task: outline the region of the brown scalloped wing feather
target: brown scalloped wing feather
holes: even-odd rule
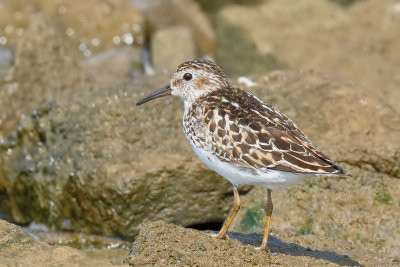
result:
[[[345,176],[350,175],[328,158],[315,146],[307,138],[296,126],[293,122],[278,110],[261,102],[260,100],[244,91],[236,88],[225,88],[210,93],[198,101],[197,108],[201,107],[203,121],[207,126],[209,142],[214,153],[223,160],[229,161],[233,164],[240,166],[260,169],[264,168],[289,172],[313,174],[331,174]]]

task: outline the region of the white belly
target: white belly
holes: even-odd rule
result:
[[[199,148],[188,138],[190,145],[197,155],[207,166],[215,171],[233,184],[233,186],[237,187],[241,185],[253,185],[268,188],[272,190],[279,189],[283,189],[296,184],[306,179],[315,176],[310,174],[299,174],[267,169],[256,169],[244,167],[240,167],[221,160],[216,156],[208,151]]]

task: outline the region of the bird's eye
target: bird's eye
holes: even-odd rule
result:
[[[185,73],[183,77],[184,80],[187,81],[191,80],[192,78],[192,74],[190,73]]]

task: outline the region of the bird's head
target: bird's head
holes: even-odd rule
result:
[[[138,101],[137,105],[140,105],[151,100],[168,95],[175,95],[181,97],[186,102],[193,102],[200,97],[220,88],[229,87],[230,84],[226,76],[221,69],[212,61],[205,59],[197,59],[185,62],[179,66],[173,74],[170,83],[166,86],[151,93],[147,96]]]

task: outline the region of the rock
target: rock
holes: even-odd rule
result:
[[[157,70],[167,70],[171,72],[181,63],[196,57],[196,47],[193,38],[191,30],[187,27],[183,26],[173,26],[175,27],[164,28],[159,30],[153,35],[151,43],[151,47],[152,59],[154,66]]]
[[[219,10],[225,6],[232,4],[249,5],[254,5],[258,4],[264,0],[245,0],[247,1],[239,0],[222,0],[218,1],[208,0],[196,0],[196,2],[198,2],[202,9],[203,9],[209,13],[214,14],[219,11]]]
[[[310,41],[310,34],[305,35],[304,30],[307,29],[313,30],[313,36],[322,31],[337,24],[345,18],[342,14],[342,9],[338,6],[327,1],[318,1],[308,0],[294,3],[289,0],[283,1],[268,1],[256,6],[249,6],[233,5],[223,8],[218,14],[216,19],[217,37],[217,61],[230,75],[259,74],[271,70],[291,66],[289,59],[293,60],[304,52],[297,49],[293,43],[299,36]],[[290,51],[291,58],[284,53],[288,53],[289,48],[296,51]],[[296,65],[297,69],[304,67]],[[313,50],[309,49],[314,53],[319,50]],[[321,20],[326,21],[322,25]],[[257,64],[252,63],[254,60]],[[308,48],[304,45],[304,49]]]
[[[110,249],[110,256],[115,251],[114,256],[117,255],[125,254],[125,258],[128,252],[131,245],[130,241],[123,240],[111,237],[103,236],[99,235],[87,234],[80,232],[71,232],[59,231],[52,229],[50,229],[46,226],[42,224],[37,224],[33,222],[26,227],[23,227],[23,231],[32,236],[35,240],[39,240],[49,245],[66,246],[78,249],[85,252],[99,250],[103,250]]]
[[[400,188],[398,179],[377,173],[373,173],[345,165],[355,178],[317,177],[285,190],[279,191],[273,191],[272,196],[274,207],[271,223],[272,235],[276,232],[296,232],[297,234],[317,236],[325,242],[334,242],[338,240],[345,240],[354,248],[373,251],[395,257],[400,253],[398,238],[400,231],[396,221],[400,214],[400,207],[395,204],[400,202],[399,196]],[[242,198],[242,207],[232,225],[231,230],[246,233],[262,233],[265,219],[266,189],[256,188]]]
[[[119,263],[103,260],[101,256],[95,259],[89,257],[86,253],[67,247],[51,246],[39,241],[37,241],[27,234],[19,227],[0,219],[0,241],[1,247],[0,251],[1,265],[4,266],[72,266],[122,266],[121,262]]]
[[[196,50],[198,56],[202,56],[206,55],[210,56],[214,56],[215,52],[215,33],[208,18],[207,17],[196,2],[192,0],[154,0],[150,1],[146,0],[131,0],[135,5],[143,9],[152,28],[152,33],[163,28],[177,25],[189,27],[191,29],[195,42],[198,46]]]
[[[13,53],[9,47],[0,47],[0,80],[4,76],[12,65],[14,60],[14,56]]]
[[[397,134],[400,130],[400,114],[384,100],[359,88],[354,84],[340,82],[337,78],[313,71],[301,71],[297,72],[285,71],[277,71],[254,79],[258,85],[247,89],[267,102],[275,106],[291,118],[306,134],[314,143],[334,159],[371,171],[378,171],[394,177],[400,178],[399,165],[398,161],[400,150],[397,140]]]
[[[275,0],[264,2],[257,6],[227,6],[218,13],[216,23],[218,40],[217,55],[217,61],[232,74],[259,73],[277,66],[259,64],[253,68],[251,64],[237,63],[246,59],[269,58],[283,66],[296,69],[305,69],[309,68],[331,73],[336,73],[343,80],[350,80],[359,84],[362,88],[385,99],[399,112],[400,106],[397,102],[400,97],[400,79],[397,71],[400,67],[400,59],[397,49],[400,44],[400,35],[397,34],[400,21],[395,2],[386,0],[359,1],[347,9],[327,1],[316,1],[310,0],[293,2],[289,0]],[[371,36],[371,32],[377,33]]]
[[[332,2],[339,4],[343,6],[347,6],[346,7],[351,5],[359,1],[366,1],[364,0],[329,0]]]
[[[145,224],[134,242],[130,255],[125,261],[133,266],[157,265],[168,266],[270,266],[266,252],[256,251],[254,246],[260,244],[262,235],[245,235],[237,233],[230,233],[231,240],[220,240],[212,238],[209,233],[200,232],[192,229],[186,229],[178,226],[159,221]],[[320,266],[324,265],[337,266],[358,266],[362,264],[373,266],[383,265],[388,266],[397,264],[385,255],[379,255],[369,251],[355,250],[347,243],[339,242],[325,242],[316,236],[302,236],[280,232],[270,237],[271,265],[296,266]]]
[[[358,249],[367,249],[394,256],[400,255],[399,242],[396,238],[400,233],[396,221],[400,214],[399,202],[400,146],[397,140],[400,129],[400,114],[384,100],[359,88],[353,84],[340,82],[335,78],[313,71],[291,72],[275,71],[263,77],[254,78],[252,82],[258,84],[248,89],[280,109],[291,118],[322,151],[338,162],[353,175],[353,178],[318,177],[283,191],[273,191],[274,211],[271,224],[273,231],[296,231],[302,234],[317,234],[325,240],[345,240]],[[232,230],[248,233],[262,231],[265,217],[264,208],[266,201],[266,193],[264,189],[256,188],[242,198],[243,206],[233,224]]]
[[[0,32],[4,32],[4,36],[8,41],[12,43],[19,39],[24,30],[31,24],[31,18],[38,14],[42,14],[50,19],[49,25],[56,25],[62,29],[63,34],[68,42],[72,43],[75,51],[80,51],[83,55],[88,57],[94,53],[102,52],[113,48],[117,48],[123,45],[133,45],[137,47],[143,47],[145,39],[144,15],[141,10],[123,0],[105,0],[100,2],[96,0],[80,1],[56,1],[36,0],[34,4],[27,6],[26,1],[22,0],[17,0],[10,2],[4,2],[0,11]]]
[[[160,102],[136,108],[135,102],[144,94],[165,84],[170,77],[159,75],[142,80],[128,80],[123,88],[112,88],[87,92],[44,105],[37,109],[23,121],[17,132],[0,145],[0,186],[3,190],[3,212],[16,222],[23,223],[34,221],[65,230],[128,237],[136,236],[140,226],[144,221],[161,219],[187,226],[204,223],[222,221],[229,209],[232,200],[231,185],[206,167],[196,159],[182,133],[181,122],[183,107],[179,99],[164,99]]]
[[[273,54],[268,52],[267,53],[263,53],[258,50],[255,43],[247,36],[248,33],[241,29],[230,24],[223,16],[223,12],[222,15],[216,16],[216,26],[217,44],[216,61],[225,72],[230,76],[247,75],[245,74],[259,75],[272,70],[279,69],[284,69],[288,67],[283,63]]]
[[[134,74],[138,76],[143,74],[142,67],[142,61],[141,57],[142,53],[142,49],[135,47],[120,47],[122,48],[113,49],[103,52],[94,55],[81,61],[80,64],[91,77],[94,80],[96,87],[101,88],[109,87],[119,85],[125,81],[129,75]]]
[[[232,204],[231,185],[200,162],[184,139],[181,128],[182,104],[178,99],[167,98],[139,108],[134,105],[140,97],[152,90],[165,84],[171,77],[161,74],[156,77],[126,81],[123,88],[111,88],[84,93],[42,106],[26,117],[17,131],[0,145],[0,186],[3,190],[3,212],[19,223],[40,222],[60,229],[129,237],[135,237],[143,222],[160,219],[186,226],[223,221]],[[310,71],[298,72],[276,72],[253,79],[259,85],[248,89],[268,103],[272,103],[292,118],[321,149],[347,168],[353,166],[351,170],[359,180],[358,169],[365,170],[376,175],[376,170],[391,175],[398,175],[398,163],[393,156],[399,154],[399,146],[396,142],[400,116],[387,103],[358,89],[353,85],[340,83],[324,75]],[[370,146],[365,149],[366,142]]]
[[[0,88],[0,141],[6,137],[16,126],[21,118],[30,113],[32,109],[42,104],[55,99],[59,99],[76,92],[90,91],[93,87],[89,78],[82,70],[77,63],[77,57],[72,50],[71,46],[63,38],[59,28],[53,27],[46,18],[39,17],[35,17],[30,27],[19,40],[16,49],[15,61],[13,66],[3,78]]]

